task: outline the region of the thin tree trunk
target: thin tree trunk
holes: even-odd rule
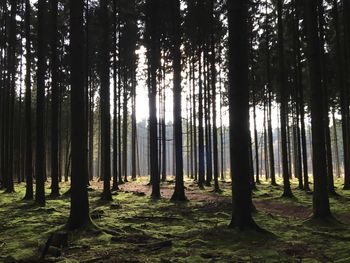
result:
[[[57,26],[58,4],[57,0],[50,1],[51,7],[51,19],[52,27],[51,50],[51,65],[52,79],[51,83],[52,87],[51,116],[51,177],[52,181],[51,186],[51,196],[55,197],[59,196],[59,180],[58,157],[59,153],[58,142],[58,125],[59,95],[58,72],[58,64],[57,43],[58,39]]]
[[[31,109],[32,105],[31,85],[31,64],[32,60],[31,51],[30,25],[31,22],[30,17],[31,10],[30,0],[25,0],[25,26],[26,48],[26,69],[25,84],[26,88],[25,97],[25,154],[25,164],[26,184],[26,188],[25,199],[29,200],[33,199],[33,180],[32,157],[32,120],[31,116],[32,112]]]
[[[37,72],[37,98],[36,121],[36,186],[35,200],[39,205],[44,206],[45,204],[45,184],[44,180],[45,168],[44,161],[45,163],[45,143],[44,128],[45,96],[45,86],[46,56],[45,52],[46,48],[45,33],[45,24],[44,24],[47,5],[46,0],[38,0],[38,49]]]
[[[181,53],[180,49],[181,43],[181,27],[180,4],[180,0],[172,0],[172,5],[173,15],[172,20],[174,25],[173,26],[173,71],[174,73],[173,78],[174,86],[173,84],[174,116],[174,128],[175,150],[175,159],[176,167],[175,171],[176,175],[175,190],[173,195],[171,199],[177,201],[186,201],[187,199],[185,195],[183,175],[183,152],[182,145],[183,147],[182,132],[182,119],[181,114],[182,110],[181,99]]]
[[[149,56],[150,60],[150,76],[149,99],[149,132],[150,154],[149,152],[150,160],[150,174],[152,182],[152,192],[151,194],[152,198],[159,199],[160,197],[160,180],[158,170],[158,145],[157,141],[158,137],[157,130],[157,111],[156,107],[157,85],[157,78],[158,64],[160,57],[158,28],[159,16],[160,9],[159,8],[159,0],[148,0],[147,2],[148,26],[148,30],[151,37],[150,42]]]
[[[278,25],[278,54],[279,76],[279,87],[281,96],[280,117],[281,141],[282,163],[283,187],[283,197],[289,198],[293,197],[290,185],[290,174],[288,168],[288,156],[287,137],[287,133],[286,128],[288,124],[287,117],[287,99],[288,97],[286,87],[285,71],[284,48],[284,42],[283,38],[284,34],[283,32],[282,9],[282,0],[277,0]]]
[[[332,114],[333,129],[334,139],[334,148],[336,168],[336,172],[337,178],[340,178],[341,171],[340,170],[339,151],[338,142],[337,128],[335,116],[335,110],[333,107]]]

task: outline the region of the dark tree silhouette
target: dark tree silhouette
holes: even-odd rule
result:
[[[249,101],[248,78],[248,34],[247,30],[248,4],[246,0],[228,0],[228,7],[229,35],[229,66],[229,100],[230,126],[235,128],[230,130],[230,144],[232,184],[232,200],[233,204],[232,217],[230,227],[241,230],[250,229],[259,229],[254,221],[251,214],[252,210],[251,181],[249,159],[249,143],[250,139],[249,128]]]
[[[157,71],[158,71],[160,55],[159,42],[158,25],[160,8],[159,10],[159,0],[147,0],[147,19],[149,38],[148,48],[149,56],[150,69],[149,76],[150,74],[149,87],[149,123],[150,163],[150,174],[152,185],[152,198],[156,199],[160,198],[160,181],[158,169],[159,169],[158,162],[158,147],[157,116],[156,101],[157,89]]]
[[[30,1],[26,0],[25,3],[25,21],[26,51],[26,69],[25,84],[26,88],[25,97],[25,154],[25,162],[26,184],[26,190],[25,199],[33,199],[33,184],[32,149],[32,126],[31,109],[32,105],[31,82],[31,64],[32,60],[31,51],[30,25],[30,14],[31,10]]]
[[[111,165],[110,142],[110,73],[110,60],[109,56],[110,46],[110,42],[109,35],[110,31],[109,18],[109,14],[107,0],[100,0],[100,13],[101,33],[100,62],[100,78],[101,82],[100,95],[101,103],[100,101],[101,121],[101,165],[101,174],[103,177],[103,190],[102,199],[108,201],[112,200],[110,185],[111,173]]]
[[[281,141],[282,164],[283,186],[283,196],[288,198],[293,197],[291,189],[289,180],[290,176],[288,168],[288,159],[287,136],[287,102],[288,95],[287,94],[287,89],[285,75],[284,45],[283,35],[284,35],[283,27],[282,14],[282,0],[277,0],[278,25],[278,54],[279,76],[279,88],[281,99],[280,109]]]
[[[317,16],[317,1],[305,1],[305,14],[307,34],[308,56],[310,80],[311,92],[311,108],[312,130],[313,167],[314,188],[313,201],[313,218],[318,219],[326,219],[331,217],[328,195],[327,174],[325,131],[324,110],[324,91],[322,87],[321,74],[321,60],[320,43]]]
[[[52,89],[51,112],[52,116],[51,121],[51,175],[52,180],[51,189],[51,196],[55,197],[59,196],[59,166],[58,129],[59,98],[58,70],[58,60],[57,43],[58,37],[57,24],[58,2],[57,0],[50,1],[51,7],[50,13],[51,17],[51,24],[52,30],[51,35],[51,74],[52,72],[51,83]]]
[[[85,148],[82,127],[85,127],[84,96],[84,74],[83,70],[84,60],[84,42],[83,19],[83,9],[84,5],[83,0],[70,0],[70,44],[71,66],[71,149],[72,166],[71,187],[71,201],[70,214],[67,225],[68,229],[74,230],[85,226],[91,223],[91,220],[89,212],[89,205],[86,181],[87,174],[82,173],[87,170],[87,165],[86,158],[84,158],[84,152]]]
[[[44,132],[45,130],[44,126],[45,100],[45,82],[46,60],[46,52],[47,48],[45,36],[45,17],[47,6],[47,2],[44,0],[38,0],[38,31],[37,40],[38,50],[37,73],[37,98],[36,121],[36,165],[35,169],[36,173],[36,184],[35,201],[40,205],[45,206],[45,180],[44,176],[45,172],[45,136]]]
[[[173,33],[173,46],[172,50],[173,62],[173,85],[174,83],[173,92],[173,97],[174,103],[173,107],[174,121],[175,154],[175,158],[176,166],[175,173],[176,180],[174,193],[171,199],[174,201],[183,201],[187,200],[184,189],[183,170],[183,152],[182,125],[182,121],[181,112],[182,114],[181,95],[182,90],[181,87],[181,53],[180,49],[181,43],[181,27],[180,4],[180,0],[171,0],[172,13]]]

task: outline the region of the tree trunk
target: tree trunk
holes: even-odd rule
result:
[[[58,65],[57,42],[58,38],[57,23],[58,8],[58,4],[57,0],[50,1],[51,7],[51,23],[52,28],[51,49],[51,65],[52,79],[51,84],[52,86],[51,117],[51,177],[52,181],[51,186],[51,196],[55,197],[59,196],[59,192],[58,155],[59,151],[58,146],[58,125],[59,95],[58,72]]]
[[[318,219],[325,219],[331,216],[327,187],[327,179],[325,131],[324,112],[324,91],[322,87],[321,74],[322,73],[320,63],[321,65],[320,42],[318,33],[317,12],[317,1],[307,1],[305,4],[305,10],[307,30],[308,58],[311,89],[311,107],[312,129],[312,140],[313,162],[314,191],[313,198],[313,218]]]
[[[193,108],[192,106],[193,114],[193,141],[194,169],[194,180],[197,180],[198,178],[198,158],[197,139],[197,119],[196,121],[197,115],[196,98],[196,94],[195,75],[195,65],[193,57],[192,60],[192,76],[191,74],[192,81],[192,85],[193,89],[192,91],[193,95],[192,96]]]
[[[118,181],[118,144],[117,121],[117,67],[117,18],[116,20],[117,14],[117,5],[116,0],[113,0],[113,159],[112,163],[113,168],[112,173],[113,179],[112,190],[115,191],[119,190]]]
[[[159,199],[160,197],[160,180],[158,170],[158,148],[157,117],[156,101],[157,91],[157,78],[158,64],[160,59],[159,40],[158,24],[159,20],[159,0],[147,0],[147,10],[149,27],[148,30],[151,38],[149,50],[150,54],[150,75],[149,100],[149,124],[150,160],[150,174],[152,182],[152,192],[151,194],[152,198]]]
[[[201,45],[199,49],[198,59],[199,69],[198,74],[199,72],[199,78],[198,82],[199,88],[198,98],[199,102],[198,109],[198,126],[199,124],[198,131],[198,155],[199,159],[198,180],[198,184],[199,188],[203,189],[204,187],[205,174],[204,145],[204,141],[203,120],[203,93],[202,72],[202,50]]]
[[[25,100],[25,158],[26,187],[25,199],[29,200],[33,199],[33,184],[32,153],[32,122],[31,113],[32,115],[31,108],[32,104],[31,97],[32,96],[31,91],[31,64],[32,60],[31,51],[30,26],[30,15],[31,11],[30,0],[25,0],[25,25],[26,47],[26,68],[25,85],[26,87]]]
[[[37,140],[36,149],[36,187],[35,200],[39,205],[44,206],[45,204],[45,189],[44,174],[45,164],[44,166],[45,158],[45,143],[44,128],[45,96],[45,81],[46,61],[46,57],[45,50],[46,52],[45,28],[45,17],[47,6],[46,0],[38,0],[38,49],[37,72],[37,94],[36,129],[36,142]]]
[[[334,148],[336,168],[336,172],[337,178],[340,178],[340,170],[339,153],[338,141],[337,128],[335,116],[335,110],[333,107],[332,114],[333,129],[334,139]]]
[[[100,0],[101,18],[100,16],[101,34],[101,46],[99,55],[101,60],[100,79],[101,83],[100,92],[100,101],[101,123],[101,155],[102,159],[101,174],[103,177],[103,188],[102,199],[106,201],[112,201],[111,188],[110,190],[111,169],[110,138],[110,60],[109,55],[110,51],[109,26],[109,16],[108,5],[107,0]]]
[[[84,75],[82,70],[84,61],[84,43],[83,20],[83,0],[70,1],[70,41],[71,63],[71,115],[72,161],[71,192],[71,201],[70,214],[67,225],[70,230],[78,229],[91,223],[91,219],[89,213],[89,205],[86,181],[87,174],[83,173],[87,171],[87,165],[86,158],[84,158],[84,140],[82,127],[85,127],[84,96]]]
[[[183,147],[182,132],[182,119],[181,114],[182,110],[181,99],[181,52],[180,48],[181,44],[181,27],[180,4],[180,0],[172,0],[171,4],[172,4],[173,15],[172,19],[173,25],[173,65],[173,73],[174,71],[173,80],[173,97],[174,103],[173,107],[174,121],[174,128],[175,150],[175,159],[176,167],[175,171],[176,175],[175,190],[173,195],[171,199],[174,201],[186,201],[187,199],[185,195],[183,175],[183,152],[182,145]]]
[[[216,87],[217,76],[216,69],[215,45],[214,38],[214,0],[211,0],[211,31],[211,60],[210,64],[211,74],[211,78],[212,100],[212,105],[213,127],[213,145],[212,143],[213,149],[213,164],[214,188],[214,192],[220,192],[219,184],[218,179],[219,175],[218,154],[218,134],[217,125],[216,94],[217,96]]]
[[[287,137],[287,133],[286,128],[288,124],[287,117],[287,108],[288,104],[287,100],[288,96],[287,94],[285,74],[284,46],[284,42],[283,38],[284,34],[283,32],[282,9],[282,0],[277,0],[278,25],[278,54],[279,76],[279,86],[281,99],[280,112],[280,118],[281,140],[282,166],[283,184],[283,197],[289,198],[293,197],[291,189],[289,180],[290,176],[288,166],[288,156]]]
[[[231,158],[230,162],[231,166],[232,182],[232,199],[233,203],[232,218],[230,226],[241,230],[250,229],[258,230],[259,228],[255,223],[251,215],[252,207],[251,184],[249,161],[249,101],[248,78],[248,54],[247,50],[248,42],[247,22],[248,12],[248,3],[244,0],[229,0],[228,5],[229,45],[229,99],[230,127],[236,127],[230,130],[230,148]]]

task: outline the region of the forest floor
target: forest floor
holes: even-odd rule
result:
[[[293,182],[292,187],[296,198],[291,200],[281,198],[282,186],[273,187],[263,182],[253,194],[253,200],[257,211],[253,217],[259,225],[274,234],[242,233],[228,228],[231,214],[231,191],[229,182],[219,182],[223,192],[219,194],[214,193],[211,186],[202,191],[190,180],[186,180],[186,192],[189,202],[183,203],[169,202],[174,186],[174,181],[163,182],[161,190],[163,198],[157,202],[149,198],[151,187],[147,185],[147,178],[140,178],[136,181],[123,184],[120,191],[113,196],[114,200],[111,204],[100,201],[101,183],[93,182],[90,191],[90,211],[95,224],[104,229],[109,229],[113,235],[102,232],[87,231],[70,233],[68,246],[61,249],[50,249],[44,260],[38,260],[50,234],[66,223],[69,212],[69,198],[64,196],[54,200],[48,200],[46,207],[42,208],[20,199],[24,196],[24,184],[16,184],[16,193],[10,194],[0,193],[0,262],[141,262],[262,262],[350,262],[350,191],[341,191],[341,181],[337,181],[339,197],[330,199],[332,211],[340,223],[329,225],[312,224],[307,221],[312,211],[312,194],[297,189],[297,183]],[[68,184],[61,186],[61,193],[67,192]]]

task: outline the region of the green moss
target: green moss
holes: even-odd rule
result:
[[[139,196],[132,193],[120,192],[114,197],[114,202],[121,204],[116,208],[99,201],[101,190],[89,191],[91,211],[103,211],[101,218],[94,222],[101,228],[113,230],[119,238],[114,242],[110,234],[87,231],[71,233],[69,238],[71,249],[64,249],[62,257],[57,260],[61,262],[76,262],[97,258],[103,255],[112,262],[123,262],[130,260],[145,262],[159,262],[161,258],[178,262],[299,262],[301,257],[303,262],[327,262],[328,258],[340,263],[349,261],[348,243],[343,240],[350,236],[350,229],[346,224],[336,228],[322,227],[311,227],[303,223],[307,215],[300,214],[299,208],[312,212],[312,195],[297,189],[297,180],[292,180],[292,189],[297,199],[291,200],[281,198],[282,186],[272,187],[266,182],[262,183],[254,193],[253,198],[256,203],[263,201],[265,205],[257,205],[259,212],[254,215],[255,222],[276,236],[268,236],[254,233],[241,233],[227,228],[231,214],[231,184],[219,182],[223,192],[220,196],[212,192],[212,188],[198,190],[196,184],[186,180],[186,185],[191,201],[184,204],[173,203],[165,198],[155,202],[147,196]],[[20,259],[29,258],[37,254],[39,246],[45,243],[50,233],[61,227],[66,223],[69,212],[69,198],[61,197],[54,200],[47,200],[46,208],[40,208],[27,201],[22,201],[25,190],[25,184],[16,185],[16,194],[0,194],[0,263],[7,255]],[[330,199],[333,213],[342,221],[350,220],[349,191],[341,190],[341,180],[336,180],[337,191],[343,197]],[[143,244],[153,244],[165,240],[172,240],[173,244],[170,248],[158,248],[154,250]],[[163,187],[163,191],[174,188],[171,178]],[[148,182],[148,178],[139,178],[135,183],[145,186]],[[62,184],[61,194],[69,189],[69,184]],[[288,211],[284,211],[283,207],[288,207]],[[317,231],[324,233],[319,235]]]

